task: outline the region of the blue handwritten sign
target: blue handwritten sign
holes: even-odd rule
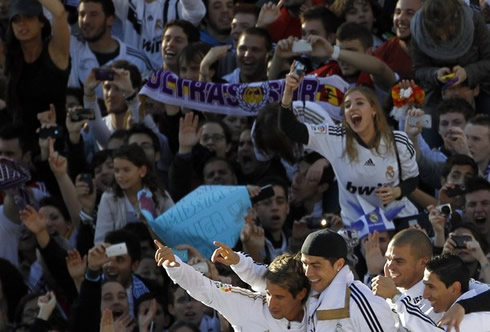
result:
[[[232,247],[237,244],[247,211],[251,204],[248,191],[245,186],[201,186],[182,199],[165,213],[154,219],[151,215],[143,212],[153,231],[167,246],[174,248],[181,244],[188,244],[199,250],[204,257],[210,258],[215,248],[213,241],[220,241]]]

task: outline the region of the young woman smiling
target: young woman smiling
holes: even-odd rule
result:
[[[318,152],[331,162],[339,185],[339,199],[344,223],[347,227],[361,217],[360,211],[371,212],[376,206],[386,210],[396,208],[401,209],[396,218],[413,216],[418,213],[416,207],[405,197],[417,187],[418,170],[415,158],[415,150],[405,133],[391,130],[384,115],[374,92],[366,87],[356,87],[347,91],[343,101],[344,119],[342,124],[338,126],[302,124],[298,121],[290,109],[294,92],[299,86],[301,78],[292,71],[286,76],[286,83],[279,115],[279,126],[291,140],[303,144],[307,148]]]
[[[107,191],[103,194],[100,202],[98,211],[94,242],[99,243],[103,241],[107,232],[123,228],[127,223],[140,221],[139,210],[139,203],[137,197],[137,192],[146,187],[152,194],[152,198],[159,216],[174,204],[167,192],[158,188],[158,182],[156,172],[153,165],[149,162],[143,149],[135,144],[125,145],[114,152],[113,159],[114,175],[115,181],[113,182],[112,191]]]

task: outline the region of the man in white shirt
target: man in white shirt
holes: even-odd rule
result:
[[[174,20],[184,20],[189,22],[195,26],[199,25],[206,12],[203,1],[189,0],[114,0],[116,16],[122,21],[122,32],[121,39],[130,46],[143,52],[150,63],[153,70],[157,70],[162,67],[162,55],[160,51],[164,29],[166,24]]]
[[[427,264],[424,275],[423,282],[425,286],[423,295],[431,304],[434,312],[442,314],[450,308],[452,304],[460,300],[472,297],[478,294],[475,289],[469,290],[469,273],[465,267],[464,263],[458,256],[446,254],[432,258]],[[423,313],[418,306],[413,304],[413,299],[407,295],[403,295],[396,304],[396,309],[404,326],[411,331],[442,331],[441,327],[436,326],[435,322]],[[477,331],[481,332],[490,331],[490,312],[479,312],[466,315],[460,326],[460,331]]]
[[[111,30],[115,17],[115,9],[112,0],[81,0],[78,9],[78,23],[80,30],[81,38],[71,37],[70,45],[71,69],[68,86],[76,88],[81,87],[90,73],[92,69],[108,65],[117,60],[125,60],[137,67],[143,77],[147,76],[151,69],[151,64],[140,51],[126,44],[112,35]],[[102,95],[100,90],[98,92],[100,98]]]
[[[272,262],[264,276],[266,280],[265,295],[236,287],[217,281],[210,280],[175,256],[170,248],[164,246],[156,240],[158,249],[154,257],[158,265],[163,266],[172,280],[177,283],[196,299],[220,312],[230,323],[236,331],[248,332],[265,331],[275,332],[290,331],[300,332],[305,331],[306,319],[304,304],[308,296],[309,288],[308,280],[304,276],[301,264],[298,258],[291,254],[285,254],[278,257]],[[218,261],[224,260],[227,265],[231,259],[233,265],[238,265],[243,259],[226,246],[216,242],[220,246],[213,255],[213,260]]]

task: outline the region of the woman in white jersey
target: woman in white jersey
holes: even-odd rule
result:
[[[344,118],[342,124],[337,126],[304,124],[298,121],[290,109],[294,92],[298,87],[302,79],[292,70],[286,77],[286,83],[279,115],[279,126],[289,138],[321,154],[331,162],[338,182],[341,212],[344,223],[349,226],[365,214],[377,221],[379,217],[371,213],[377,206],[397,218],[409,217],[417,214],[417,208],[405,197],[417,188],[418,170],[413,146],[405,133],[391,130],[384,115],[374,92],[366,87],[355,87],[345,93],[343,102]]]

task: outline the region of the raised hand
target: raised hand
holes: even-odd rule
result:
[[[85,273],[87,268],[87,256],[81,257],[77,249],[69,250],[67,252],[66,262],[68,271],[73,280],[78,280],[83,279]]]
[[[111,83],[115,84],[118,88],[121,93],[126,97],[128,97],[132,95],[135,91],[132,85],[132,83],[130,77],[130,72],[127,70],[119,68],[117,68],[113,70],[115,71],[114,79]]]
[[[147,332],[151,323],[153,320],[156,314],[157,308],[157,303],[155,299],[151,299],[151,304],[149,308],[146,308],[142,305],[139,306],[138,323],[139,331],[142,332]]]
[[[308,54],[311,56],[320,58],[325,57],[331,57],[333,53],[333,47],[329,41],[322,37],[317,35],[309,35],[306,40],[310,43],[312,47],[312,51]]]
[[[56,298],[53,292],[49,291],[44,295],[39,297],[38,300],[39,312],[37,317],[43,320],[47,321],[51,315],[56,305]]]
[[[51,138],[48,139],[49,147],[49,155],[48,159],[49,165],[54,175],[57,177],[61,176],[67,173],[67,167],[68,165],[67,158],[61,155],[56,151],[55,150],[54,146],[55,140]]]
[[[133,317],[132,317],[128,314],[118,317],[114,323],[114,327],[115,331],[120,332],[132,332],[135,326],[136,325]]]
[[[452,70],[455,75],[455,78],[457,78],[457,80],[454,84],[454,85],[458,85],[465,81],[467,79],[467,75],[466,71],[463,66],[455,65]]]
[[[275,22],[281,15],[281,11],[280,11],[285,0],[280,0],[277,4],[277,5],[271,2],[265,3],[261,8],[257,21],[256,25],[257,27],[266,28],[271,24]]]
[[[92,68],[92,69],[88,75],[84,83],[84,93],[85,97],[95,97],[95,90],[100,81],[96,80],[95,75],[96,68]]]
[[[306,179],[308,183],[319,183],[322,177],[325,168],[329,166],[330,165],[328,161],[324,158],[321,158],[316,161],[309,167],[306,175]]]
[[[283,58],[281,59],[290,58],[294,56],[298,54],[294,52],[293,53],[292,49],[294,42],[298,40],[298,38],[297,37],[289,36],[288,38],[284,39],[278,41],[274,54],[274,57]]]
[[[81,176],[80,174],[76,177],[75,186],[78,195],[78,199],[82,207],[85,212],[90,213],[95,210],[96,198],[96,186],[95,181],[96,180],[92,179],[92,192],[90,192],[90,187],[86,182],[81,180]]]
[[[376,275],[383,271],[383,268],[386,262],[386,258],[383,255],[380,248],[379,239],[379,234],[376,230],[374,233],[368,235],[366,242],[366,249],[365,247],[366,255],[366,262],[369,275]]]
[[[178,136],[179,140],[179,154],[187,153],[191,152],[193,146],[194,146],[199,142],[202,130],[202,128],[198,129],[198,124],[199,118],[191,112],[185,114],[185,116],[179,120],[179,132]]]
[[[255,209],[250,209],[254,212],[251,213],[249,210],[249,215],[244,217],[245,221],[244,225],[241,231],[240,238],[244,246],[246,252],[247,250],[253,250],[258,252],[262,252],[265,247],[265,240],[264,229],[260,226],[255,224],[255,215],[254,217]]]
[[[50,104],[50,109],[46,111],[38,113],[37,115],[37,119],[40,121],[41,125],[46,124],[51,124],[56,125],[56,113],[54,104]]]
[[[407,116],[405,122],[405,130],[404,130],[407,134],[413,140],[418,139],[416,138],[422,131],[422,125],[419,120],[415,125],[411,125],[410,123],[411,118],[415,118],[424,115],[424,111],[420,109],[416,108],[412,108],[407,111]]]
[[[103,243],[96,245],[88,251],[88,266],[91,270],[96,271],[100,270],[104,264],[110,260],[106,255],[106,248],[109,247],[109,244]]]
[[[157,266],[162,266],[162,264],[168,267],[177,267],[181,265],[175,260],[175,256],[171,248],[165,246],[157,240],[154,240],[155,245],[159,248],[157,250],[155,253],[155,260],[157,264]]]
[[[451,74],[451,69],[447,67],[442,67],[438,69],[436,73],[437,80],[442,83],[446,83],[447,81],[448,80],[443,77],[450,74]]]
[[[47,231],[48,226],[47,225],[47,219],[44,213],[39,213],[33,206],[27,205],[25,209],[19,212],[19,216],[21,220],[24,224],[32,233],[36,235],[44,231]]]
[[[294,72],[294,68],[296,63],[294,60],[290,67],[290,72],[286,75],[284,93],[283,91],[282,104],[285,106],[289,106],[292,102],[293,94],[295,90],[299,87],[304,76],[304,72],[300,76]]]
[[[73,107],[68,109],[67,112],[66,120],[65,122],[69,137],[71,143],[74,144],[78,144],[80,140],[81,135],[81,131],[87,124],[87,120],[76,121],[72,121],[71,116],[71,114],[82,108],[81,106],[76,106],[78,107]]]
[[[211,48],[203,58],[200,64],[200,76],[199,81],[210,81],[212,75],[210,71],[211,66],[219,60],[225,57],[228,51],[231,49],[232,45],[223,45],[217,46]]]
[[[444,314],[440,321],[437,324],[439,327],[446,326],[446,332],[450,332],[454,328],[456,332],[460,332],[459,326],[463,319],[465,314],[465,310],[464,307],[457,303],[454,303]]]
[[[114,324],[113,315],[111,310],[109,309],[105,309],[102,314],[102,316],[100,322],[100,327],[99,331],[102,332],[116,332]]]
[[[448,129],[447,138],[444,139],[445,142],[449,150],[450,150],[456,154],[463,154],[471,156],[468,145],[466,135],[462,129],[458,127],[452,127]]]
[[[391,299],[395,295],[400,293],[397,288],[394,282],[390,277],[382,276],[378,276],[374,278],[373,278],[371,282],[371,288],[373,292],[376,296],[378,296],[382,297],[386,299]]]
[[[211,261],[215,263],[218,262],[228,266],[238,264],[240,259],[240,258],[237,253],[233,251],[230,247],[223,243],[216,241],[212,243],[218,247],[213,253],[212,258],[211,256]]]

